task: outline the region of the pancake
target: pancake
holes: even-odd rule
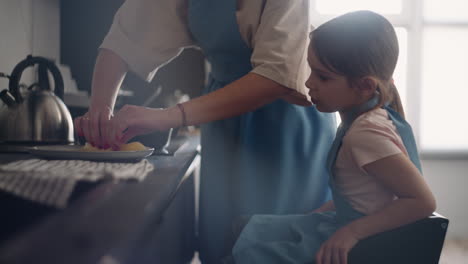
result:
[[[106,149],[102,149],[95,147],[88,143],[85,144],[80,150],[80,151],[89,152],[102,152],[121,151],[140,151],[148,149],[141,143],[136,141],[136,142],[127,143],[122,145],[121,145],[119,150],[114,150],[111,148]]]

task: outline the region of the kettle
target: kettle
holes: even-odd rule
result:
[[[30,55],[16,66],[9,77],[9,88],[0,92],[0,98],[3,102],[3,105],[0,104],[0,142],[9,144],[13,143],[30,144],[66,144],[74,142],[73,123],[70,112],[62,100],[64,93],[64,83],[60,72],[56,65],[51,61],[42,57],[34,57]],[[20,91],[20,80],[23,72],[27,67],[38,65],[38,82],[32,85],[25,91]],[[55,92],[50,89],[49,82],[49,77],[48,70],[51,73],[55,84],[54,88]]]

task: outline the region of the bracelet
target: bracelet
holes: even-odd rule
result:
[[[180,103],[178,103],[177,106],[180,110],[182,117],[182,122],[181,126],[183,127],[187,126],[187,122],[185,110],[182,104]]]

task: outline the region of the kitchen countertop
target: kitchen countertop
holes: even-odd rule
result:
[[[105,181],[97,184],[85,183],[80,183],[74,192],[69,206],[61,211],[18,198],[0,191],[0,205],[2,209],[2,228],[10,229],[3,232],[0,244],[0,263],[65,263],[69,264],[78,263],[97,263],[105,255],[114,252],[123,259],[128,259],[131,248],[145,240],[145,235],[148,231],[157,227],[185,179],[197,171],[200,162],[199,149],[199,135],[190,135],[173,156],[152,156],[147,159],[155,166],[155,170],[141,182],[115,182]],[[22,154],[0,153],[0,163],[31,157],[27,154]],[[9,230],[13,233],[7,235]]]

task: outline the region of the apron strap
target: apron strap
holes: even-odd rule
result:
[[[378,95],[377,95],[365,103],[352,109],[344,114],[345,118],[338,128],[337,133],[329,152],[326,165],[330,175],[329,184],[331,188],[335,204],[338,221],[346,222],[361,216],[363,215],[354,209],[336,188],[334,181],[333,169],[335,165],[337,156],[344,136],[353,122],[359,115],[372,109],[378,105]],[[408,153],[410,159],[415,166],[421,171],[421,166],[419,158],[415,139],[410,125],[402,118],[400,114],[387,105],[382,108],[387,111],[389,119],[393,122],[399,134]]]
[[[412,162],[418,169],[422,174],[422,169],[420,161],[417,147],[413,132],[411,127],[409,123],[401,117],[401,115],[389,106],[385,106],[384,109],[387,110],[388,115],[396,127],[399,134],[403,142],[408,153],[409,157]]]

